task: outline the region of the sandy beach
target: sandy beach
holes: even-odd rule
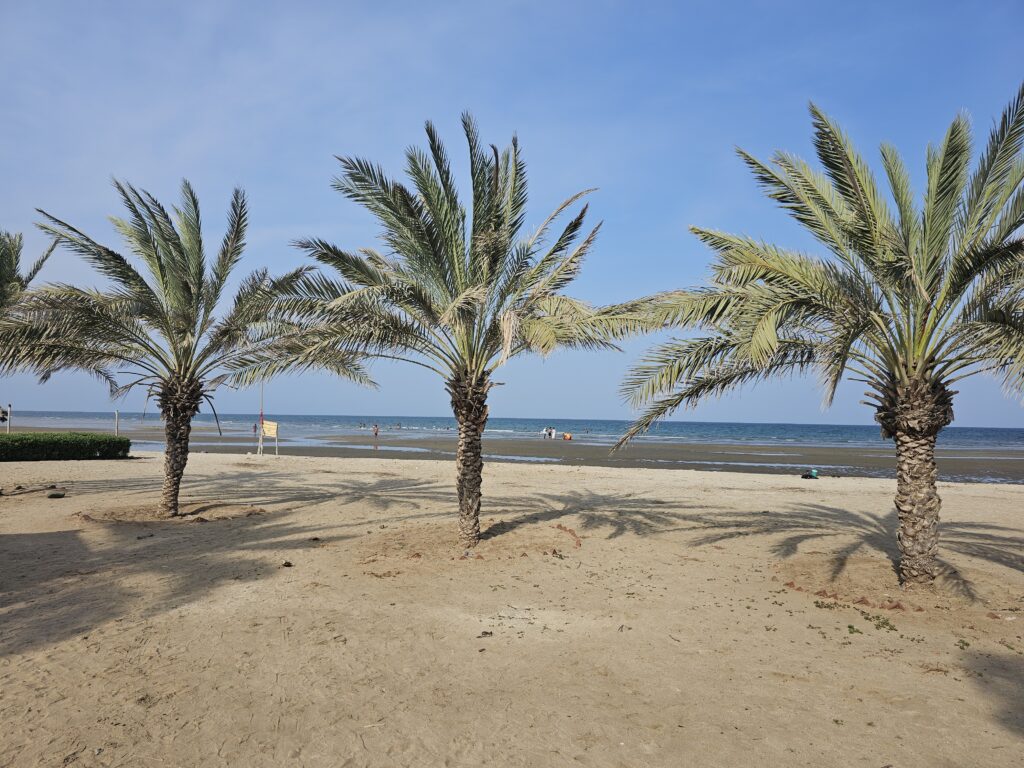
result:
[[[1012,766],[1022,759],[1024,662],[1024,489],[1017,486],[944,484],[942,557],[959,573],[934,590],[902,591],[893,572],[891,481],[829,477],[816,482],[769,475],[492,463],[485,468],[485,540],[468,560],[456,548],[452,464],[436,461],[196,454],[191,459],[182,492],[193,516],[174,522],[130,522],[157,502],[163,460],[154,453],[130,461],[0,464],[0,766],[753,766]],[[66,490],[65,498],[47,499],[49,484]]]

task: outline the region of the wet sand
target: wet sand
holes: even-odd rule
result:
[[[609,446],[573,441],[492,437],[484,435],[484,452],[490,460],[532,460],[541,463],[555,462],[580,466],[623,467],[741,472],[799,475],[809,468],[817,468],[822,476],[895,477],[895,452],[892,444],[880,441],[877,448],[854,446],[821,447],[792,445],[756,445],[729,443],[714,444],[638,442],[612,454]],[[392,458],[452,458],[456,448],[456,438],[401,438],[389,433],[375,442],[372,437],[336,439],[331,448],[288,447],[287,452],[302,455],[337,455],[357,457],[374,451]],[[1024,451],[994,450],[979,452],[939,448],[937,461],[942,479],[954,481],[984,475],[994,482],[1024,482]]]
[[[891,443],[880,440],[877,446],[812,446],[785,444],[762,445],[731,443],[637,442],[612,454],[610,446],[588,444],[585,438],[570,441],[504,437],[484,434],[484,454],[488,461],[584,466],[674,469],[796,475],[815,467],[822,476],[895,478],[895,451]],[[282,437],[279,450],[282,454],[318,457],[357,458],[372,457],[423,460],[451,460],[456,452],[456,435],[417,437],[386,431],[376,440],[369,435],[317,435],[318,444],[308,446]],[[941,437],[936,459],[942,480],[960,482],[1001,482],[1024,483],[1024,452],[1005,449],[970,450],[941,448]],[[192,429],[193,452],[246,454],[256,451],[256,441],[251,435],[229,434],[220,437],[215,429],[204,425]],[[139,443],[142,450],[151,450],[164,439],[161,425],[124,429],[120,433]],[[274,453],[274,440],[267,439],[264,450]],[[21,426],[18,431],[49,431]]]

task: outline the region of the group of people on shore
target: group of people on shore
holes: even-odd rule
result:
[[[543,428],[542,433],[545,439],[556,439],[557,432],[554,427],[550,427]],[[560,433],[563,440],[572,440],[572,433]]]
[[[365,423],[361,422],[357,425],[357,429],[364,430],[369,429],[377,433],[379,433],[380,428],[378,424],[369,425]],[[390,429],[395,429],[400,430],[403,428],[401,422],[396,422],[393,424],[385,426]]]

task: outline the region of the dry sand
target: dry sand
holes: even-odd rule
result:
[[[441,766],[1012,766],[1024,762],[1024,531],[1024,486],[944,485],[943,556],[961,575],[936,590],[903,592],[892,575],[892,482],[852,478],[805,481],[777,476],[591,467],[488,465],[485,482],[487,538],[469,560],[456,549],[450,462],[195,454],[187,471],[183,496],[204,522],[118,522],[156,504],[162,460],[153,454],[123,462],[0,464],[0,485],[27,489],[0,497],[0,766]],[[67,488],[62,500],[35,489],[51,484]]]

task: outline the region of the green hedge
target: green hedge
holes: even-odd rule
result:
[[[0,433],[0,461],[84,460],[89,459],[112,459],[127,458],[131,444],[128,438],[102,434],[88,433],[60,432],[48,433],[39,432],[35,433]]]

